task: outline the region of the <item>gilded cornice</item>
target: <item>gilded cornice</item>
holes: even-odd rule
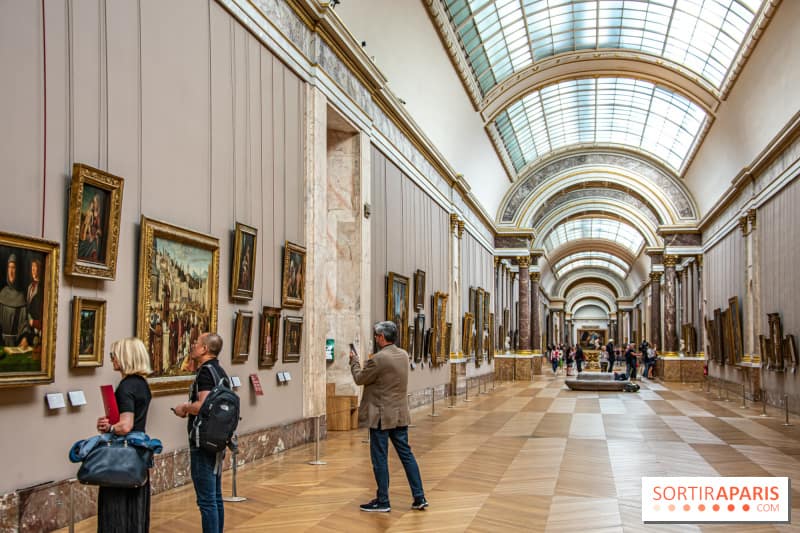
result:
[[[666,269],[667,268],[675,268],[678,262],[679,258],[678,256],[674,255],[664,255],[663,259],[663,263]]]
[[[457,222],[457,231],[458,239],[462,239],[465,227],[465,223],[464,221],[459,219]]]

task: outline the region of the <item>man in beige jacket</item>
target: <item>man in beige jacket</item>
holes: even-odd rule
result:
[[[375,344],[379,349],[362,369],[357,353],[350,351],[350,366],[356,385],[364,385],[364,391],[359,410],[359,423],[367,423],[370,430],[370,450],[373,470],[377,485],[377,497],[370,502],[359,506],[363,512],[387,512],[391,510],[389,498],[388,441],[391,440],[402,463],[414,498],[411,508],[423,511],[428,505],[424,492],[418,465],[408,443],[408,428],[410,417],[407,401],[407,391],[409,360],[408,353],[395,345],[398,335],[397,326],[391,321],[376,323],[373,331]]]

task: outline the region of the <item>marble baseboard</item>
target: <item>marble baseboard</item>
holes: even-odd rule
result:
[[[704,381],[704,360],[700,359],[666,358],[662,358],[657,361],[656,368],[656,373],[659,378],[667,382],[673,382],[696,383]],[[642,366],[639,370],[643,370]]]
[[[533,374],[533,364],[534,358],[518,358],[514,360],[515,362],[515,379],[518,381],[531,381]]]
[[[543,357],[541,356],[534,355],[533,362],[533,375],[543,375]]]
[[[69,526],[71,517],[76,522],[96,514],[97,504],[97,487],[83,485],[72,479],[51,482],[20,490],[0,496],[0,533],[44,532]],[[239,437],[238,465],[243,465],[312,441],[314,437],[314,419],[306,419],[249,433]],[[189,451],[185,448],[157,455],[154,467],[151,471],[151,492],[156,494],[191,482]],[[325,417],[321,418],[320,433],[323,439],[326,434]],[[232,455],[227,453],[224,468],[230,468]]]
[[[495,358],[495,369],[496,379],[500,381],[513,381],[515,373],[515,359],[507,358]]]

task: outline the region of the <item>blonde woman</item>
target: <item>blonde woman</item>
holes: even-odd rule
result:
[[[97,419],[97,431],[108,432],[118,435],[126,435],[132,432],[145,432],[147,416],[151,394],[146,378],[151,372],[149,356],[144,343],[137,338],[126,338],[115,342],[111,346],[110,358],[114,369],[120,372],[122,379],[116,389],[115,395],[120,415],[118,423],[110,424],[109,418],[103,417]],[[140,488],[122,488],[100,487],[98,501],[98,532],[145,533],[149,530],[150,504],[150,479]]]

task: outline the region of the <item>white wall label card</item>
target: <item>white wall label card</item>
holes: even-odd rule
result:
[[[285,381],[291,381],[292,378],[290,372],[286,371],[284,374]]]
[[[72,406],[77,406],[86,405],[87,403],[84,392],[81,389],[76,391],[69,391],[68,394],[69,399]]]
[[[240,387],[241,387],[241,382],[239,377],[237,376],[232,376],[231,378],[232,386],[237,388]]]
[[[49,409],[53,410],[54,409],[65,408],[65,401],[63,393],[47,393],[46,398],[48,403]]]

